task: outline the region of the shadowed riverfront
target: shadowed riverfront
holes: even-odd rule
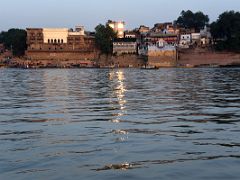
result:
[[[240,128],[240,68],[232,68],[176,69],[172,68],[155,70],[125,69],[33,69],[26,70],[18,69],[0,69],[0,179],[148,179],[240,179],[239,169],[240,163],[240,142],[239,138]]]

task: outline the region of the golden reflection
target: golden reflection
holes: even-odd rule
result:
[[[112,120],[113,123],[119,123],[121,118],[125,113],[126,105],[125,107],[126,102],[125,97],[126,89],[124,80],[125,80],[124,74],[123,70],[118,69],[120,70],[110,72],[109,77],[112,81],[116,80],[116,84],[114,88],[114,97],[116,96],[118,104],[119,104],[119,112],[115,115],[115,119]]]
[[[125,109],[126,100],[125,99],[125,93],[126,91],[124,83],[124,75],[122,71],[118,71],[117,73],[118,81],[118,85],[116,93],[118,100],[119,106],[120,104],[120,109],[123,110]],[[124,115],[122,114],[124,113],[120,113],[120,116]]]

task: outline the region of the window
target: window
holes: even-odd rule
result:
[[[63,43],[63,39],[61,39],[61,43]]]
[[[58,39],[58,43],[60,43],[60,39]]]
[[[51,39],[51,43],[53,43],[53,39]]]
[[[54,39],[54,43],[57,43],[57,41],[58,40]]]
[[[48,39],[48,45],[50,43],[50,39]]]

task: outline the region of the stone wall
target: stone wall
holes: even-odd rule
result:
[[[55,52],[51,52],[45,51],[47,52],[41,51],[27,51],[26,54],[27,59],[32,60],[94,60],[96,57],[96,53],[94,52],[87,52],[89,51],[84,52],[72,51],[67,52],[63,51]]]
[[[136,55],[128,55],[112,56],[108,56],[102,55],[101,57],[100,55],[97,61],[100,67],[107,67],[111,66],[118,67],[140,67],[144,66],[145,63],[144,58],[141,57]]]
[[[154,51],[148,53],[148,65],[150,66],[159,67],[157,68],[162,67],[175,67],[177,62],[176,59],[177,57],[176,50],[166,50],[164,51],[158,51],[154,52]]]
[[[240,54],[228,52],[213,52],[215,51],[200,49],[202,50],[196,49],[198,50],[189,50],[179,51],[179,55],[178,64],[180,66],[187,66],[191,67],[208,65],[211,66],[217,65],[221,66],[234,65],[240,65]]]

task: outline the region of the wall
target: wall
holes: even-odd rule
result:
[[[100,67],[131,67],[135,67],[140,68],[138,67],[143,67],[145,63],[144,58],[141,57],[136,55],[128,55],[114,56],[110,56],[102,55],[98,58],[97,63]]]
[[[240,54],[228,52],[217,52],[201,49],[203,50],[185,50],[179,51],[179,57],[178,64],[181,66],[190,66],[190,67],[206,65],[217,65],[224,66],[234,64],[239,64],[240,66]]]
[[[86,60],[88,59],[93,60],[97,57],[96,56],[95,52],[76,52],[78,51],[70,52],[72,51],[66,52],[51,52],[45,51],[47,52],[41,51],[27,51],[26,54],[27,58],[31,60]]]
[[[149,66],[162,67],[175,67],[176,65],[176,61],[177,55],[176,48],[173,46],[164,46],[163,48],[159,48],[156,46],[149,46],[148,49],[148,64]]]
[[[176,55],[176,50],[164,50],[166,51],[162,51],[152,52],[148,57],[148,64],[149,66],[162,67],[175,67],[177,62],[176,60],[177,54]]]

